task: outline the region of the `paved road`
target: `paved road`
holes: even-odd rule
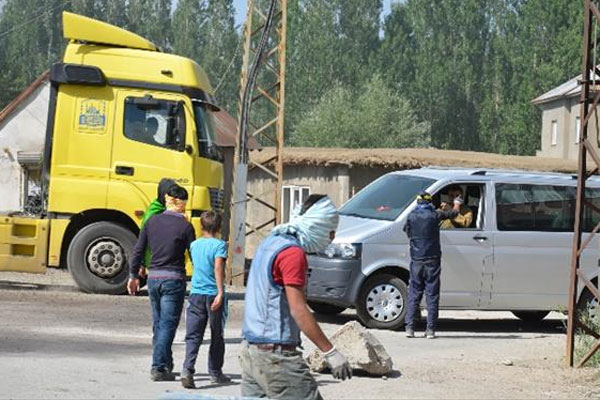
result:
[[[64,273],[59,271],[45,276],[0,273],[0,398],[145,398],[156,399],[175,394],[206,395],[239,395],[240,370],[237,361],[241,317],[243,312],[243,296],[237,295],[231,303],[231,311],[226,332],[227,344],[225,371],[233,377],[234,384],[226,386],[211,385],[205,373],[206,346],[202,346],[197,377],[200,389],[185,392],[178,382],[156,383],[149,381],[149,370],[151,350],[150,315],[147,297],[105,296],[79,293]],[[565,337],[561,315],[555,313],[538,325],[526,326],[509,313],[487,312],[442,312],[439,330],[440,337],[436,340],[408,339],[398,332],[373,331],[394,359],[395,373],[389,378],[356,377],[347,382],[337,382],[328,375],[317,375],[322,393],[328,398],[600,398],[598,385],[600,374],[594,369],[572,370],[562,367]],[[355,318],[351,311],[338,316],[319,318],[326,332],[330,335],[344,323]],[[176,364],[182,362],[184,330],[179,329],[174,347]],[[513,366],[503,365],[509,359]]]

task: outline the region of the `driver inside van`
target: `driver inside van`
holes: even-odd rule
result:
[[[463,189],[457,185],[453,185],[449,187],[448,192],[449,203],[442,202],[440,206],[441,211],[448,211],[452,209],[451,205],[457,202],[460,203],[460,210],[458,215],[451,219],[443,220],[440,224],[440,229],[453,229],[457,228],[462,229],[471,227],[473,220],[473,212],[471,208],[464,204],[464,196]]]

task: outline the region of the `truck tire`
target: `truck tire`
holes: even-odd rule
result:
[[[316,313],[327,315],[333,315],[338,314],[344,311],[347,307],[338,306],[330,304],[310,301],[308,301],[309,307]]]
[[[549,313],[549,311],[512,311],[513,314],[520,319],[525,322],[530,323],[535,323],[540,321],[544,319]]]
[[[394,330],[403,327],[408,304],[408,291],[406,283],[402,279],[390,274],[377,274],[366,280],[362,287],[358,297],[357,312],[360,321],[366,326],[370,328],[387,329]]]
[[[88,293],[107,294],[122,294],[126,292],[129,264],[136,241],[136,235],[126,228],[118,224],[110,222],[96,222],[82,228],[74,237],[69,246],[67,254],[67,265],[71,275],[81,290]]]

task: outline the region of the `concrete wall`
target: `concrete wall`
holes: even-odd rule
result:
[[[571,97],[573,98],[561,99],[545,104],[541,105],[542,113],[541,148],[535,155],[543,157],[549,157],[576,160],[578,156],[577,131],[576,133],[577,119],[580,115],[579,101],[578,97]],[[592,117],[588,125],[588,136],[595,148],[599,148],[597,139],[599,136],[597,119]],[[552,121],[557,121],[558,125],[558,139],[556,145],[551,145],[552,129]]]
[[[49,98],[49,83],[43,84],[33,93],[6,119],[0,125],[0,212],[21,210],[24,204],[23,185],[23,172],[17,161],[17,152],[43,152],[45,137]]]

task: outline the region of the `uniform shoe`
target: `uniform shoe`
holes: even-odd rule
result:
[[[428,339],[434,339],[436,338],[435,331],[428,329],[425,333],[425,337]]]
[[[151,380],[154,381],[173,381],[175,380],[175,376],[170,372],[165,370],[160,370],[155,369],[151,370]]]
[[[415,337],[414,330],[411,328],[406,328],[406,337],[409,338],[413,338]]]
[[[183,373],[181,377],[181,382],[183,387],[187,389],[194,389],[196,388],[194,380],[194,375],[190,373]]]
[[[229,383],[231,382],[231,378],[221,373],[222,374],[215,375],[211,375],[210,378],[211,383],[216,384],[224,384]]]

